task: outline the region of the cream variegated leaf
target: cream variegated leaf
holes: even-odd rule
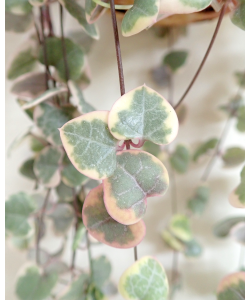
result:
[[[134,247],[139,244],[142,240],[146,232],[146,228],[144,223],[142,220],[132,225],[124,225],[119,223],[112,218],[108,213],[105,207],[103,197],[103,186],[99,184],[99,186],[91,190],[86,198],[84,202],[83,211],[83,221],[90,234],[99,241],[112,247],[119,248],[130,248]]]
[[[185,248],[184,244],[179,240],[168,230],[164,230],[161,232],[161,236],[165,243],[172,249],[176,251],[183,252]]]
[[[234,2],[232,2],[229,4],[233,6],[233,11],[231,16],[231,20],[233,24],[240,28],[240,29],[245,30],[245,0],[238,0]]]
[[[60,130],[60,134],[63,145],[68,156],[75,168],[84,175],[96,180],[103,179],[112,175],[116,167],[116,149],[118,141],[111,135],[108,129],[108,111],[95,111],[76,118],[66,123]]]
[[[154,258],[149,256],[145,256],[136,262],[124,272],[120,279],[118,287],[120,294],[127,300],[137,300],[141,299],[154,300],[165,300],[168,298],[169,290],[168,280],[164,269],[162,265]]]
[[[147,202],[147,197],[151,197],[165,194],[168,187],[169,181],[168,173],[165,167],[160,160],[147,152],[136,150],[129,150],[125,151],[117,152],[117,166],[113,175],[103,180],[104,190],[104,200],[106,208],[110,216],[120,223],[125,225],[134,224],[140,220],[146,212]]]
[[[190,222],[187,216],[179,214],[173,216],[170,222],[170,231],[173,235],[179,239],[184,242],[188,242],[192,240],[193,237],[192,234],[190,226]]]
[[[86,0],[85,2],[85,6],[86,18],[88,23],[91,24],[95,22],[104,14],[106,10],[103,6],[99,5],[92,0]],[[106,0],[102,2],[109,2]]]
[[[214,235],[220,238],[224,238],[228,236],[230,234],[230,230],[237,224],[240,223],[245,222],[245,217],[243,216],[239,216],[235,217],[231,217],[223,220],[215,224],[213,231]]]
[[[217,300],[244,300],[245,298],[245,272],[238,272],[228,275],[221,280],[217,289]]]
[[[109,125],[110,131],[117,139],[121,140],[136,139],[136,138],[141,139],[148,140],[156,144],[168,144],[173,141],[177,134],[178,130],[178,119],[174,109],[163,97],[152,89],[144,85],[137,88],[127,93],[117,100],[111,110],[109,116]]]
[[[162,14],[170,15],[177,14],[187,14],[195,12],[197,12],[204,9],[210,5],[212,1],[213,0],[170,0],[172,1],[166,0],[160,0],[160,6],[159,13]]]

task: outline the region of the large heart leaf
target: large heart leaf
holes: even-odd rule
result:
[[[179,239],[184,242],[188,242],[192,240],[192,234],[190,226],[190,222],[187,216],[178,214],[172,217],[170,224],[170,231]]]
[[[31,229],[31,228],[28,222],[28,219],[31,213],[35,211],[35,206],[34,199],[32,198],[28,195],[22,192],[20,192],[9,197],[8,201],[5,202],[5,227],[7,231],[9,231],[16,236],[24,236],[28,234]]]
[[[91,190],[85,200],[83,208],[83,221],[90,234],[99,241],[113,247],[118,248],[131,248],[139,244],[142,240],[146,232],[146,228],[144,222],[140,221],[136,224],[127,226],[119,223],[112,218],[108,213],[104,205],[103,198],[103,188],[101,184],[99,186]]]
[[[204,9],[210,5],[212,1],[213,0],[170,0],[172,1],[166,0],[161,0],[160,2],[160,6],[159,13],[162,14],[170,15],[177,14],[187,14],[199,11]]]
[[[209,188],[206,186],[202,185],[197,188],[194,196],[189,200],[187,205],[190,210],[195,214],[200,214],[204,211],[209,198],[210,192]]]
[[[72,163],[79,172],[89,177],[97,180],[105,178],[113,174],[116,166],[116,148],[117,142],[110,133],[107,126],[108,116],[108,111],[95,111],[74,119],[65,124],[60,130],[61,139],[66,152]]]
[[[140,299],[155,300],[166,300],[168,296],[169,291],[168,280],[163,267],[159,262],[150,256],[147,256],[142,258],[136,262],[124,272],[120,279],[118,288],[120,293],[125,299],[130,300]]]
[[[47,298],[50,294],[53,288],[56,284],[58,278],[57,274],[53,273],[49,274],[42,274],[42,271],[36,266],[29,266],[25,271],[25,273],[18,278],[16,286],[16,293],[19,299],[22,300],[43,300]]]
[[[56,37],[51,37],[46,39],[47,61],[48,65],[54,66],[56,69],[60,78],[66,82],[66,75],[65,64],[64,60],[62,43],[61,39]],[[75,80],[79,79],[82,70],[84,66],[84,52],[77,44],[73,43],[70,39],[66,38],[64,42],[65,42],[65,48],[69,74],[69,79]],[[39,55],[39,61],[44,64],[43,46],[41,45]]]
[[[62,150],[55,147],[52,147],[48,146],[43,149],[35,159],[34,168],[35,175],[42,184],[47,187],[55,187],[59,185],[60,181],[60,172],[59,168],[62,161],[63,156],[63,152]]]
[[[245,272],[238,272],[229,275],[222,279],[217,289],[217,300],[244,300],[245,298]]]
[[[242,170],[240,176],[241,174],[241,181],[237,188],[230,194],[229,201],[231,205],[237,208],[244,208],[245,206],[245,165]]]
[[[106,10],[103,6],[99,5],[92,0],[86,0],[85,4],[86,18],[88,23],[91,24],[97,21]],[[107,0],[106,0],[102,2],[107,2]]]
[[[42,132],[48,141],[54,145],[60,146],[62,143],[61,144],[60,134],[58,129],[71,119],[71,114],[65,110],[61,109],[49,104],[45,103],[42,103],[34,109],[34,120],[37,126]]]
[[[213,231],[215,235],[216,236],[222,238],[227,237],[229,234],[232,227],[241,222],[245,222],[245,217],[243,216],[239,216],[235,217],[231,217],[221,221],[216,224],[215,225]]]
[[[110,130],[114,137],[120,140],[125,140],[137,138],[148,140],[156,144],[169,144],[176,137],[178,129],[178,121],[176,113],[170,104],[159,94],[150,88],[144,85],[137,88],[127,93],[117,100],[111,110],[109,116],[109,121],[108,121]]]
[[[120,223],[127,225],[136,223],[142,218],[146,211],[147,203],[147,197],[151,197],[165,194],[169,182],[168,173],[164,165],[155,157],[147,152],[136,150],[128,150],[128,151],[117,152],[117,167],[113,175],[103,181],[104,189],[104,199],[106,208],[111,217]]]
[[[17,15],[7,11],[5,11],[5,31],[7,31],[19,33],[27,31],[31,27],[33,22],[33,18],[32,13],[31,13],[24,15]]]
[[[243,30],[245,30],[245,0],[237,0],[236,3],[237,3],[234,10],[232,15],[231,18],[232,23]]]
[[[160,0],[135,0],[134,3],[133,7],[127,11],[122,21],[122,26],[121,24],[122,32],[123,36],[130,36],[138,33],[155,23],[156,21],[159,10]]]

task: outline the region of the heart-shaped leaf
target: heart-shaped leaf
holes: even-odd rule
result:
[[[50,188],[58,186],[60,182],[60,174],[59,165],[61,164],[63,156],[63,152],[62,150],[55,147],[52,147],[48,146],[43,149],[35,159],[34,168],[34,172],[39,181],[45,186]]]
[[[199,186],[196,190],[195,195],[189,200],[187,205],[190,210],[195,214],[201,215],[200,214],[204,211],[210,195],[210,191],[208,187],[203,185],[204,186]]]
[[[149,256],[145,256],[136,262],[124,272],[120,279],[118,288],[120,293],[125,299],[130,300],[140,299],[155,300],[163,300],[167,299],[169,293],[169,289],[168,280],[163,267],[158,261],[153,258]]]
[[[101,184],[99,186],[91,190],[84,202],[83,211],[83,222],[91,235],[99,241],[110,246],[117,248],[130,248],[134,247],[140,243],[145,235],[146,229],[144,222],[140,221],[136,224],[127,226],[119,223],[113,219],[108,213],[104,205],[103,198],[103,188]]]
[[[71,286],[68,287],[63,296],[58,299],[60,300],[85,300],[86,298],[86,293],[87,285],[89,282],[89,275],[84,273],[77,278],[77,279],[72,282]]]
[[[36,137],[30,136],[30,147],[32,151],[36,153],[41,151],[47,144],[48,146],[48,143],[40,137]]]
[[[71,188],[67,185],[66,185],[61,181],[59,185],[56,187],[56,191],[58,195],[60,200],[63,201],[72,201],[73,199],[73,193],[72,188]]]
[[[113,174],[116,166],[116,148],[118,141],[113,138],[108,129],[107,123],[108,119],[108,111],[96,111],[84,115],[74,119],[65,124],[60,130],[61,139],[66,152],[74,167],[81,173],[89,177],[97,180],[105,178]]]
[[[35,206],[34,199],[25,193],[21,192],[20,192],[9,197],[8,201],[5,202],[5,226],[6,230],[11,232],[13,235],[18,236],[24,236],[28,234],[31,229],[31,228],[28,222],[28,219],[31,213],[35,211]]]
[[[160,0],[135,0],[134,3],[133,7],[127,11],[122,21],[122,23],[121,27],[123,36],[127,37],[138,33],[150,26],[154,24],[156,22],[158,13],[159,11]]]
[[[213,231],[214,235],[220,238],[223,238],[228,236],[232,227],[241,222],[245,222],[245,217],[243,216],[238,216],[236,217],[231,217],[221,221],[216,224],[215,225]]]
[[[61,80],[66,81],[66,75],[64,59],[63,53],[62,40],[57,37],[50,37],[46,39],[47,61],[48,65],[55,67]],[[77,80],[80,76],[84,65],[84,52],[77,44],[73,43],[70,39],[66,38],[65,41],[65,48],[69,74],[69,79],[73,80]],[[39,60],[43,65],[44,63],[43,46],[41,45],[39,55]]]
[[[168,231],[170,230],[165,230],[161,232],[161,236],[165,243],[172,249],[176,251],[183,252],[185,248],[184,244],[173,235]]]
[[[150,88],[144,85],[137,88],[127,93],[117,100],[111,110],[109,116],[109,125],[110,131],[117,139],[122,140],[135,139],[135,138],[148,140],[156,144],[168,144],[173,141],[177,134],[178,130],[178,121],[176,113],[170,104],[159,94]]]
[[[111,264],[109,260],[108,260],[106,256],[103,255],[99,257],[95,259],[94,258],[92,262],[93,272],[93,281],[96,286],[97,287],[101,290],[106,281],[107,282],[111,274]]]
[[[238,165],[239,164],[243,163],[245,160],[245,150],[239,147],[231,147],[230,149],[229,147],[223,155],[222,158],[226,167],[233,167]]]
[[[25,273],[18,278],[16,286],[16,293],[19,299],[22,300],[32,299],[33,300],[43,300],[47,298],[50,294],[55,285],[56,285],[58,277],[56,273],[48,274],[42,274],[42,270],[41,270],[36,266],[29,266],[25,271]]]
[[[241,181],[237,188],[230,194],[229,201],[231,205],[237,208],[244,208],[245,206],[245,165],[242,170],[240,176],[241,174]]]
[[[172,166],[176,171],[180,173],[184,173],[187,171],[190,159],[189,151],[185,146],[181,145],[177,145],[176,149],[175,150],[171,155],[170,160],[170,162]]]
[[[238,272],[229,275],[222,279],[217,289],[217,300],[244,300],[245,298],[245,272]]]
[[[245,30],[245,0],[237,0],[236,3],[237,3],[234,8],[233,11],[233,15],[232,13],[231,19],[232,23],[243,30]]]
[[[62,4],[71,15],[73,17],[77,20],[87,34],[89,34],[92,38],[99,39],[99,34],[96,25],[92,24],[89,24],[86,19],[86,14],[84,8],[78,4],[79,3],[74,0],[60,0],[59,2]]]
[[[203,143],[196,149],[194,154],[193,157],[193,161],[195,161],[196,162],[200,157],[201,156],[208,153],[211,150],[215,148],[218,142],[218,140],[217,138],[213,138]]]
[[[97,21],[103,14],[106,10],[103,6],[99,5],[92,0],[86,0],[85,5],[86,19],[89,24],[91,24]],[[108,0],[104,1],[102,2],[108,2],[106,1]]]
[[[233,226],[230,230],[230,235],[234,240],[243,245],[245,245],[245,222],[240,222]]]
[[[187,14],[199,11],[204,9],[210,5],[212,1],[213,0],[170,0],[172,1],[166,0],[160,0],[160,5],[159,14],[165,14],[169,15],[178,14]]]
[[[170,232],[176,237],[182,241],[184,242],[188,242],[192,240],[193,237],[192,234],[190,226],[190,222],[187,216],[179,214],[172,216],[172,218],[170,224]]]
[[[21,166],[19,170],[22,175],[30,179],[35,180],[36,180],[36,176],[33,169],[34,165],[34,159],[32,158],[27,160],[21,165]]]
[[[37,126],[42,132],[48,141],[54,145],[58,145],[59,147],[62,143],[61,142],[59,131],[58,129],[71,119],[71,114],[65,110],[56,107],[46,103],[41,104],[35,108],[34,113],[34,120]]]
[[[169,183],[168,173],[164,165],[155,157],[147,152],[136,150],[129,150],[125,151],[117,152],[117,167],[113,175],[103,181],[104,191],[104,200],[106,208],[111,217],[120,223],[127,225],[136,223],[142,218],[146,211],[147,203],[147,197],[151,197],[165,194]]]
[[[32,13],[31,13],[24,15],[17,15],[7,11],[5,11],[5,31],[13,32],[18,33],[24,32],[28,30],[29,30],[32,25],[33,21],[33,18]]]
[[[163,64],[167,66],[172,72],[176,72],[177,71],[184,65],[185,65],[188,55],[188,52],[186,51],[172,51],[165,56],[163,60]]]

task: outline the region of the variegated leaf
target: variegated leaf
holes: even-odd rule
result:
[[[103,6],[99,5],[92,0],[86,0],[85,3],[85,5],[86,19],[89,24],[91,24],[95,22],[104,14],[106,10]],[[102,2],[109,2],[106,0]]]
[[[127,93],[117,100],[111,110],[109,116],[109,121],[108,121],[110,130],[114,137],[120,140],[125,140],[138,138],[148,140],[156,144],[168,144],[173,141],[177,134],[178,130],[178,121],[177,116],[172,106],[159,94],[150,88],[144,85],[137,88]]]
[[[42,184],[47,187],[55,187],[59,185],[60,181],[60,174],[59,165],[61,164],[63,156],[63,152],[62,150],[55,147],[52,147],[48,146],[43,149],[35,159],[34,168],[35,175]]]
[[[154,258],[149,256],[145,256],[136,262],[124,272],[120,279],[118,288],[120,293],[125,299],[130,300],[144,299],[151,300],[165,300],[168,298],[169,290],[168,280],[166,274],[162,265]]]
[[[157,19],[158,11],[159,13],[160,0],[135,0],[134,3],[133,7],[127,11],[122,21],[122,23],[121,27],[123,36],[130,36],[138,33],[155,23]]]
[[[161,232],[161,236],[165,243],[172,249],[176,251],[183,252],[185,248],[184,244],[179,240],[172,234],[168,231],[170,230],[164,230]]]
[[[237,208],[244,208],[245,206],[245,165],[242,170],[240,176],[241,174],[241,181],[237,188],[230,194],[229,201],[231,205]]]
[[[25,15],[31,12],[32,11],[32,7],[29,2],[29,0],[6,0],[5,3],[5,10],[8,12],[10,12],[17,15]]]
[[[95,111],[95,108],[91,105],[85,101],[82,91],[76,83],[72,81],[69,81],[68,83],[70,91],[72,95],[71,99],[70,97],[70,103],[71,101],[72,105],[76,106],[81,114],[85,114],[90,112]]]
[[[71,15],[73,17],[77,20],[87,34],[89,34],[92,38],[97,39],[99,39],[99,35],[97,27],[93,24],[89,24],[86,19],[86,13],[83,7],[80,5],[74,0],[59,0],[59,1],[66,9]]]
[[[68,202],[73,200],[73,192],[72,188],[71,188],[67,185],[66,185],[61,181],[59,185],[56,187],[56,191],[60,201],[64,201]]]
[[[17,147],[21,145],[21,144],[26,138],[30,136],[30,132],[31,132],[33,126],[31,126],[27,128],[16,137],[12,142],[9,147],[7,153],[7,155],[9,158],[13,150],[17,148]]]
[[[212,0],[174,0],[168,1],[170,0],[160,0],[160,5],[159,14],[173,15],[174,14],[187,14],[203,10],[211,4]]]
[[[237,0],[236,3],[235,7],[233,9],[233,13],[231,17],[231,19],[232,23],[243,30],[245,30],[245,0]]]
[[[237,224],[241,222],[245,222],[245,217],[243,216],[238,216],[236,217],[231,217],[221,221],[216,224],[215,225],[213,231],[214,235],[220,238],[223,238],[228,236],[232,227],[233,227]]]
[[[103,196],[103,186],[99,184],[99,186],[91,190],[86,198],[84,202],[83,211],[83,221],[90,234],[99,241],[110,246],[117,248],[131,248],[139,244],[142,240],[146,232],[146,228],[144,223],[142,220],[133,225],[123,225],[114,220],[108,213],[104,205]]]
[[[24,32],[28,30],[29,30],[32,25],[33,21],[33,18],[32,13],[31,13],[24,15],[17,15],[12,13],[8,11],[5,11],[5,31],[13,32],[18,33]]]
[[[64,235],[69,229],[73,223],[75,215],[73,207],[71,205],[64,203],[59,203],[56,207],[56,208],[53,212],[49,217],[51,218],[53,222],[53,226],[56,233],[60,235]]]
[[[89,177],[97,180],[105,178],[113,174],[116,166],[116,146],[118,141],[110,134],[107,124],[108,120],[108,111],[96,111],[84,115],[74,119],[65,124],[60,130],[61,139],[66,152],[74,167],[81,173]]]
[[[54,145],[60,146],[62,143],[61,144],[60,134],[58,129],[71,119],[71,117],[70,113],[65,110],[61,109],[49,104],[45,103],[42,103],[34,109],[34,120],[37,126],[41,131],[48,141]]]
[[[120,223],[127,225],[136,223],[142,218],[146,211],[147,203],[147,197],[151,197],[165,194],[168,187],[169,181],[168,173],[164,165],[155,157],[147,152],[136,150],[129,150],[125,151],[117,152],[117,167],[113,175],[103,180],[104,192],[104,200],[106,208],[110,216]]]
[[[184,215],[178,214],[172,217],[170,224],[170,232],[176,237],[182,241],[184,242],[188,242],[192,240],[193,237],[192,234],[190,226],[190,222],[188,218]]]
[[[244,300],[245,298],[245,272],[238,272],[229,275],[222,279],[217,289],[217,300]]]

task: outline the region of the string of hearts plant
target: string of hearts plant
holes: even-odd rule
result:
[[[6,30],[18,32],[28,31],[32,23],[35,29],[24,49],[14,59],[8,71],[8,79],[15,80],[11,91],[18,96],[18,103],[33,123],[26,133],[13,144],[12,148],[16,147],[24,138],[29,138],[31,143],[32,157],[25,161],[19,170],[22,174],[35,182],[35,192],[31,195],[21,192],[10,197],[6,204],[6,230],[8,239],[19,249],[28,249],[28,258],[37,262],[25,267],[19,276],[16,285],[16,294],[20,300],[35,300],[52,299],[69,300],[91,299],[101,300],[115,293],[116,289],[110,280],[111,265],[106,257],[92,258],[91,245],[97,245],[96,240],[112,247],[125,249],[134,247],[135,263],[124,272],[119,282],[119,292],[126,299],[167,299],[169,292],[169,283],[163,266],[153,256],[145,256],[138,260],[137,246],[143,239],[146,233],[146,226],[142,219],[146,212],[148,198],[166,193],[169,185],[169,176],[166,167],[158,158],[147,151],[147,144],[166,146],[171,143],[177,135],[179,123],[176,111],[185,98],[199,74],[206,60],[214,42],[227,7],[230,7],[232,20],[240,29],[244,27],[244,0],[235,1],[187,0],[135,0],[133,5],[115,5],[114,1],[85,0],[85,8],[74,0],[6,0]],[[127,37],[139,33],[161,19],[174,14],[186,14],[202,10],[211,5],[221,11],[217,26],[209,47],[195,76],[184,95],[174,107],[163,96],[144,84],[126,93],[116,18],[116,9],[127,10],[121,25],[122,34]],[[82,91],[90,82],[89,67],[86,63],[86,55],[90,49],[91,39],[98,39],[99,35],[95,22],[105,11],[109,7],[111,12],[118,66],[121,96],[114,104],[110,111],[99,111],[85,101]],[[47,224],[46,219],[51,219],[55,233],[61,237],[61,245],[56,253],[51,253],[41,247],[41,240],[45,235]],[[71,33],[68,39],[64,33],[63,15],[65,10],[78,21],[84,32]],[[75,266],[76,252],[83,248],[83,242],[88,252],[89,264],[89,273]],[[68,231],[74,225],[71,265],[67,265],[61,258],[66,246]],[[59,4],[60,24],[60,37],[55,34],[49,8],[55,4]],[[172,231],[177,238],[184,239],[177,227],[183,223],[183,218],[174,218]],[[176,64],[176,59],[169,59],[170,63]]]

